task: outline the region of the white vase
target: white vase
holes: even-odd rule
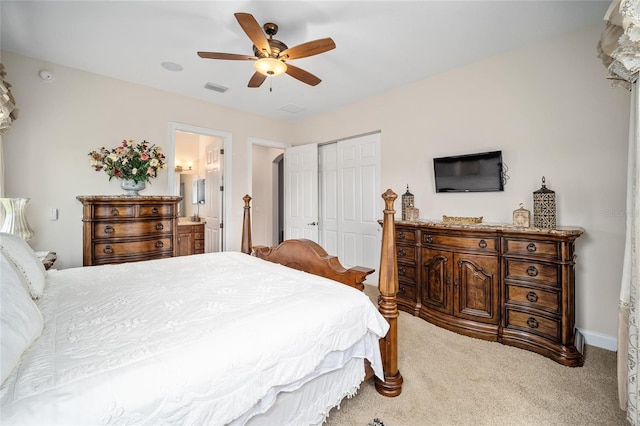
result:
[[[34,233],[32,229],[29,225],[26,218],[26,206],[30,199],[28,198],[0,198],[0,201],[4,207],[5,211],[5,220],[1,232],[6,232],[16,235],[25,240],[29,240],[33,237]]]
[[[126,191],[125,195],[132,196],[139,196],[139,191],[145,189],[146,185],[145,181],[136,182],[133,180],[121,180],[121,188]]]

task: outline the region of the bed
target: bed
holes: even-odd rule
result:
[[[397,276],[393,238],[393,203],[396,194],[386,191],[379,288],[381,292],[378,310],[361,290],[368,268],[345,269],[314,242],[291,239],[274,248],[251,246],[249,196],[245,197],[242,252],[224,252],[121,264],[86,267],[45,272],[25,241],[2,234],[1,259],[2,292],[0,296],[2,379],[0,394],[1,424],[136,424],[279,425],[322,424],[332,407],[356,393],[363,379],[372,375],[379,393],[391,397],[401,393],[402,377],[397,369],[396,306]]]

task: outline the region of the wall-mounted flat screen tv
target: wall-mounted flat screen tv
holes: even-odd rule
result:
[[[434,171],[436,192],[485,192],[504,191],[503,176],[502,151],[494,151],[474,154],[434,158]]]

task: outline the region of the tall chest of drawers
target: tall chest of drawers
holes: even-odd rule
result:
[[[445,328],[466,335],[531,350],[568,366],[581,366],[583,362],[581,337],[575,328],[575,241],[584,231],[580,228],[547,229],[521,228],[505,225],[458,225],[438,222],[400,221],[396,223],[396,242],[399,281],[398,308]]]
[[[169,196],[78,196],[77,198],[83,205],[83,262],[85,266],[139,261],[170,257],[176,256],[177,244],[177,205],[181,197]]]

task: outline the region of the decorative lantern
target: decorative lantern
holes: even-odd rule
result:
[[[411,206],[406,208],[406,220],[409,221],[417,221],[419,218],[419,209]]]
[[[520,203],[519,208],[513,211],[513,225],[519,227],[530,227],[530,211],[524,208],[524,204]]]
[[[414,194],[410,193],[408,185],[407,184],[407,188],[406,192],[402,195],[402,220],[408,220],[407,215],[407,208],[412,207],[414,207]]]
[[[543,175],[542,180],[542,187],[533,193],[534,215],[534,227],[552,229],[556,228],[556,203],[555,192],[547,188],[545,184],[545,178]]]

